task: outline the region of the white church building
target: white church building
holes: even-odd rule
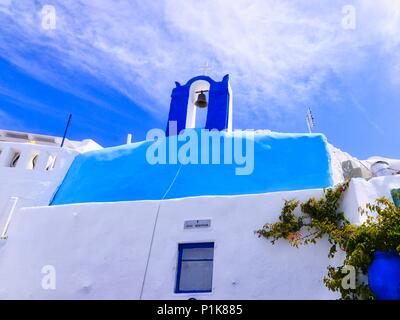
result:
[[[391,190],[400,188],[400,160],[375,157],[365,160],[359,160],[329,144],[324,135],[311,133],[278,133],[267,130],[237,131],[232,128],[232,92],[227,75],[218,83],[207,76],[198,76],[183,85],[177,82],[172,94],[167,130],[154,130],[146,141],[105,148],[91,140],[67,141],[60,147],[62,138],[0,129],[0,299],[294,299],[338,299],[339,295],[328,290],[322,282],[329,264],[334,264],[327,256],[329,244],[324,242],[296,249],[283,240],[274,245],[254,233],[266,223],[276,222],[286,199],[306,200],[312,196],[320,197],[325,189],[351,178],[350,186],[343,199],[342,207],[348,219],[355,224],[363,221],[357,209],[381,196],[391,197]],[[196,128],[196,118],[201,112],[205,118],[204,128]]]

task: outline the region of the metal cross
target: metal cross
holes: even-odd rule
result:
[[[212,68],[209,63],[209,61],[205,61],[204,65],[202,66],[200,66],[201,72],[204,74],[202,75],[207,75],[212,69]]]

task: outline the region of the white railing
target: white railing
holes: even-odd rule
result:
[[[18,198],[16,197],[11,197],[10,199],[11,205],[10,210],[9,210],[7,219],[1,234],[0,237],[0,239],[7,239],[7,233],[15,210],[18,202]],[[7,208],[9,207],[8,205]]]

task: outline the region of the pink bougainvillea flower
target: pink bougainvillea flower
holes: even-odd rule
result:
[[[301,232],[297,232],[297,236],[298,238],[302,238],[302,236]]]

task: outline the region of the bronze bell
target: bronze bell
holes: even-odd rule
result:
[[[204,91],[200,91],[199,95],[198,96],[197,101],[195,103],[196,106],[200,108],[206,108],[208,105],[207,101],[206,96],[204,93]]]

